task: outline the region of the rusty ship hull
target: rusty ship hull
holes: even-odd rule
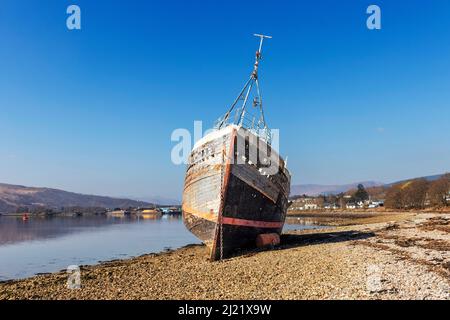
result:
[[[290,190],[290,175],[285,166],[284,160],[265,142],[257,135],[244,128],[234,125],[230,125],[206,136],[195,145],[191,153],[185,179],[182,208],[183,218],[186,227],[210,248],[210,259],[214,261],[231,256],[240,249],[255,247],[257,235],[271,233],[281,234],[285,220]],[[267,162],[276,163],[276,172],[267,175]],[[252,161],[248,149],[258,150],[256,158]]]

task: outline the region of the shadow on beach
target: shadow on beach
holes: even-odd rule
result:
[[[300,234],[281,234],[281,244],[274,248],[248,249],[247,250],[243,249],[236,252],[232,257],[248,257],[269,250],[285,250],[305,246],[321,244],[334,243],[367,239],[375,236],[374,232],[346,231],[341,231],[337,232],[320,233]]]
[[[331,243],[335,243],[347,241],[361,240],[373,237],[376,235],[372,232],[348,231],[342,231],[338,232],[321,233],[303,234],[300,235],[296,234],[281,234],[281,243],[279,249],[287,249],[295,247],[318,244]]]

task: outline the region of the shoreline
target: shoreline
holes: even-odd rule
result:
[[[131,259],[110,261],[88,266],[81,266],[81,289],[76,290],[66,289],[66,283],[68,274],[64,271],[36,276],[20,280],[9,280],[0,283],[0,299],[204,299],[260,299],[265,300],[288,299],[450,299],[450,215],[433,213],[401,213],[386,220],[385,215],[379,216],[377,222],[374,217],[357,218],[366,219],[366,223],[340,225],[331,228],[288,232],[282,235],[282,245],[274,250],[258,250],[248,251],[223,262],[208,262],[207,249],[204,245],[191,245],[171,251],[146,255]]]

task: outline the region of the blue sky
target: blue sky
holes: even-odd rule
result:
[[[172,131],[177,128],[193,129],[193,120],[203,120],[206,127],[224,113],[250,73],[257,44],[252,33],[266,33],[274,37],[266,43],[260,74],[269,126],[280,129],[281,153],[288,156],[294,183],[338,184],[365,180],[390,181],[450,171],[450,2],[445,0],[425,1],[248,1],[114,1],[54,0],[38,1],[2,0],[0,9],[0,182],[60,188],[78,192],[117,196],[147,197],[153,195],[180,199],[185,167],[173,165],[170,158]],[[66,27],[66,8],[71,4],[78,4],[82,11],[82,31],[69,31]],[[382,30],[371,31],[366,28],[366,8],[371,4],[380,5],[382,12]]]

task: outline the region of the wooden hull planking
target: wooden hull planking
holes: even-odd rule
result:
[[[210,260],[216,260],[228,257],[238,249],[254,247],[257,235],[265,233],[281,233],[284,224],[288,203],[288,197],[290,189],[290,176],[281,157],[278,173],[268,176],[260,172],[261,167],[248,161],[241,163],[237,162],[240,156],[236,142],[243,129],[234,127],[227,127],[224,134],[199,146],[192,151],[188,168],[186,174],[182,209],[184,222],[187,228],[210,248]]]

